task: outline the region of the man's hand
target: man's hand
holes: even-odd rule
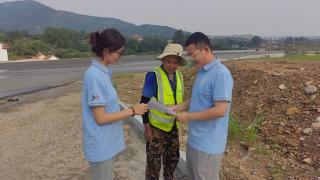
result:
[[[178,105],[174,105],[172,106],[168,106],[168,110],[169,109],[172,111],[177,112],[179,108],[179,106]]]
[[[153,138],[153,131],[149,123],[145,123],[147,124],[144,124],[145,128],[144,134],[145,136],[145,138],[147,142],[151,142]]]
[[[189,108],[190,102],[190,98],[186,100],[185,101],[185,102],[180,104],[169,106],[168,108],[173,111],[177,113],[184,111],[185,111]]]
[[[179,113],[176,115],[176,119],[181,122],[186,122],[190,121],[190,114],[187,112],[181,112],[183,113]]]
[[[180,105],[175,105],[167,107],[170,109],[170,110],[175,112],[178,113],[184,110],[184,108],[182,104],[178,104]]]

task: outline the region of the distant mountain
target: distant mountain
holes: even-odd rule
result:
[[[64,11],[56,10],[35,1],[31,0],[23,0],[25,1],[20,1],[0,3],[0,30],[10,31],[15,30],[26,30],[32,33],[41,33],[45,28],[50,27],[55,27],[71,29],[78,31],[84,31],[89,32],[93,31],[100,30],[111,27],[115,28],[125,35],[130,35],[137,34],[141,35],[145,37],[161,37],[170,38],[174,36],[176,29],[167,26],[151,25],[146,24],[138,26],[134,24],[123,21],[119,19],[103,17],[98,17],[83,15],[75,13]]]

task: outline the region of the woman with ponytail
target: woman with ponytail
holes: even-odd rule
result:
[[[91,50],[97,56],[92,61],[91,65],[85,73],[84,78],[82,92],[82,109],[83,123],[82,127],[83,135],[83,146],[85,159],[89,162],[91,179],[96,180],[101,179],[108,180],[112,180],[112,159],[125,148],[124,141],[122,119],[135,115],[141,115],[147,112],[147,104],[138,104],[128,109],[120,110],[118,95],[113,85],[111,76],[112,74],[111,70],[108,66],[116,63],[124,53],[125,49],[125,39],[116,29],[110,28],[100,32],[95,32],[91,33],[89,42],[91,46]]]

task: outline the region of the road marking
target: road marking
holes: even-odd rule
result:
[[[4,73],[9,71],[6,69],[3,70],[0,70],[0,74],[3,73],[4,75],[0,75],[0,79],[4,79],[8,76],[5,75],[7,73]]]

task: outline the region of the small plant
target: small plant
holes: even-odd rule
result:
[[[284,174],[284,170],[282,169],[281,165],[276,162],[272,163],[274,164],[269,165],[267,169],[274,179],[283,179]]]
[[[231,114],[230,113],[229,122],[229,136],[232,138],[236,139],[241,140],[242,135],[243,137],[244,128],[236,118]]]
[[[267,152],[264,144],[258,144],[254,147],[256,148],[256,153],[259,154],[266,154]]]
[[[247,127],[241,124],[237,118],[236,118],[231,114],[230,113],[229,130],[229,136],[234,139],[248,142],[248,143],[253,145],[257,142],[260,130],[260,127],[263,120],[263,118],[259,116],[257,116],[252,124]]]
[[[258,138],[258,134],[260,131],[260,127],[263,120],[263,118],[259,116],[256,116],[256,117],[253,123],[246,129],[246,133],[245,136],[247,141],[252,144],[256,143],[256,142]]]
[[[276,143],[272,143],[274,144],[271,144],[271,149],[276,151],[280,151],[281,150],[281,146]]]

